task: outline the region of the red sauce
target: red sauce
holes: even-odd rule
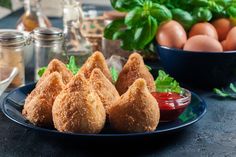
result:
[[[177,100],[184,97],[177,93],[168,92],[168,93],[153,92],[152,95],[154,96],[158,103],[160,110],[160,121],[164,122],[168,121],[172,121],[178,118],[179,115],[184,111],[188,104],[189,103],[180,102],[179,100],[177,103]]]

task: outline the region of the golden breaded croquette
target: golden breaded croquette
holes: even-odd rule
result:
[[[101,71],[100,69],[96,68],[92,71],[90,78],[90,81],[101,100],[106,111],[107,116],[109,113],[108,114],[109,109],[114,103],[116,101],[120,98],[120,96],[115,87],[105,76]]]
[[[80,73],[73,77],[71,81],[67,84],[65,88],[57,97],[53,105],[52,112],[54,125],[57,130],[61,132],[66,132],[87,133],[99,133],[103,129],[105,122],[106,117],[105,110],[101,101],[99,97],[95,91],[92,87],[91,83]]]
[[[37,86],[42,82],[44,81],[47,76],[54,72],[57,72],[61,74],[63,82],[65,83],[63,84],[67,84],[73,76],[72,72],[71,71],[67,69],[66,65],[64,63],[57,59],[53,59],[48,65],[47,69],[46,70],[42,76],[38,81],[37,85],[35,86]]]
[[[26,98],[24,107],[22,111],[23,116],[32,123],[39,126],[52,126],[53,122],[52,121],[52,106],[54,101],[56,97],[65,86],[62,80],[61,76],[58,72],[54,72],[49,75],[49,76],[45,78],[43,82],[32,91]]]
[[[123,132],[143,132],[154,131],[159,123],[160,113],[158,104],[154,97],[152,96],[147,87],[146,82],[144,79],[137,79],[129,88],[127,92],[122,95],[118,101],[116,101],[115,105],[110,108],[109,113],[109,120],[112,127],[117,130]]]
[[[80,70],[80,72],[84,74],[87,79],[89,78],[93,70],[93,69],[98,68],[99,68],[106,77],[112,82],[112,77],[110,73],[109,69],[107,65],[104,57],[102,53],[98,51],[97,51],[93,53],[87,60],[83,65]]]
[[[154,92],[155,90],[155,84],[154,79],[152,75],[147,68],[144,63],[142,56],[139,55],[141,54],[135,53],[134,53],[130,55],[128,60],[126,64],[124,66],[122,70],[119,75],[118,79],[116,83],[116,88],[120,95],[121,95],[127,91],[130,85],[131,86],[135,80],[139,78],[143,78],[146,81],[147,85],[148,88],[150,92]]]

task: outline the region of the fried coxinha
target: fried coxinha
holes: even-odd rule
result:
[[[139,132],[154,131],[159,123],[159,117],[160,117],[158,104],[152,96],[150,92],[155,90],[154,79],[144,64],[142,57],[137,53],[131,54],[119,77],[115,86],[112,82],[112,78],[104,57],[101,52],[96,52],[88,58],[77,74],[73,75],[67,68],[65,64],[56,59],[52,60],[49,64],[48,67],[38,82],[34,90],[30,93],[26,99],[23,111],[22,112],[26,119],[35,125],[43,127],[54,127],[61,132],[86,133],[90,134],[99,133],[104,127],[106,120],[108,121],[115,130],[123,132]]]

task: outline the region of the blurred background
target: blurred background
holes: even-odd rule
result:
[[[63,0],[49,0],[51,1],[45,0],[41,0],[41,2],[40,2],[44,13],[48,16],[55,17],[61,17],[62,15],[63,10],[62,8],[63,4]],[[2,18],[10,14],[10,13],[15,11],[23,7],[23,0],[0,0],[0,18]],[[81,0],[82,3],[92,4],[99,5],[105,5],[109,6],[110,5],[110,1],[108,0]]]

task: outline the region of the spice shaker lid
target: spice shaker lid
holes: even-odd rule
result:
[[[32,33],[32,36],[34,40],[38,40],[53,41],[62,40],[63,38],[63,31],[61,29],[53,27],[47,28],[37,27],[39,28],[34,29]]]
[[[0,46],[8,46],[6,47],[10,46],[12,47],[23,46],[25,43],[26,39],[23,33],[20,32],[15,30],[9,30],[5,31],[1,31],[0,34]]]

